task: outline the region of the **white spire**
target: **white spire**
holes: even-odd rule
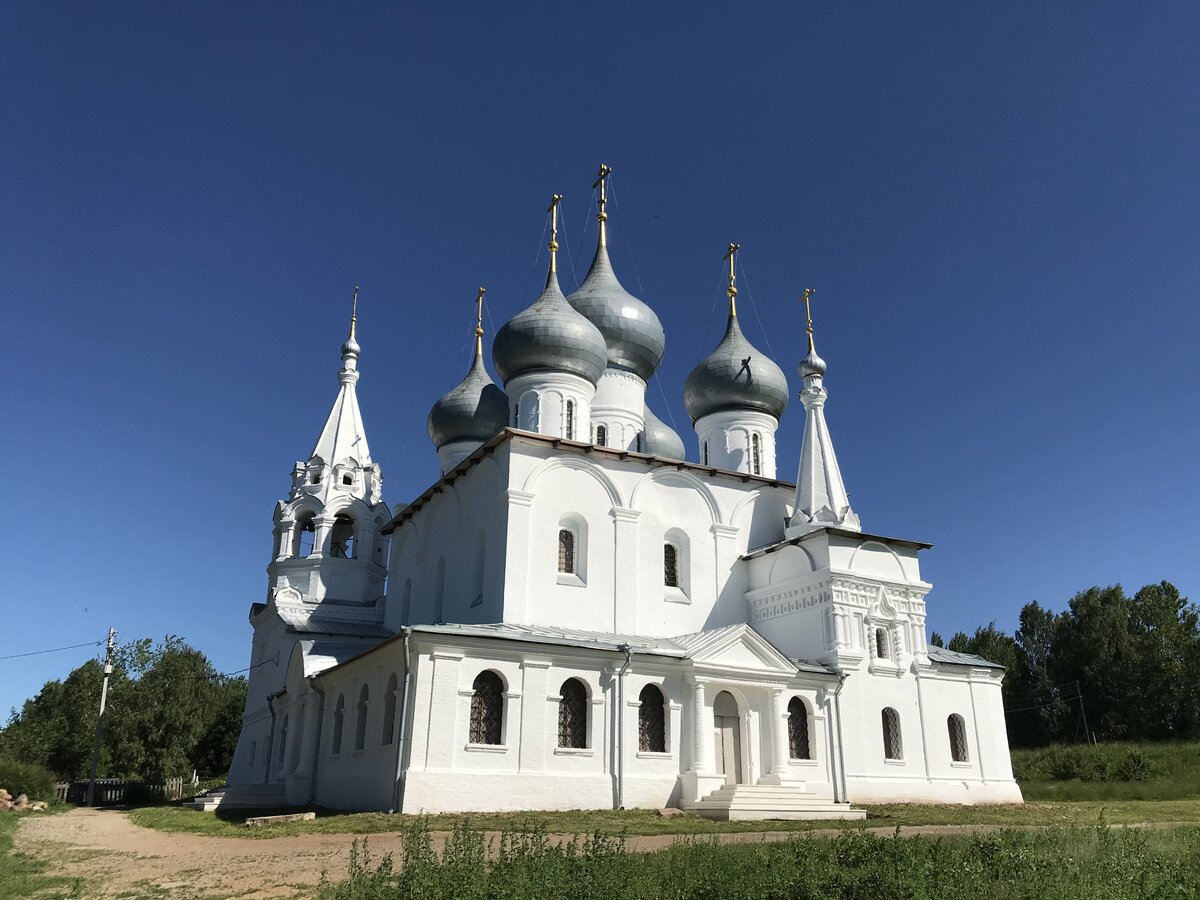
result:
[[[795,511],[786,529],[786,537],[792,538],[828,525],[854,531],[861,531],[860,520],[851,508],[824,415],[824,407],[827,396],[823,383],[826,366],[815,350],[809,301],[814,291],[806,289],[804,295],[807,317],[808,353],[798,366],[805,385],[799,397],[806,410],[806,420],[796,485]]]
[[[326,465],[335,466],[350,456],[362,467],[369,467],[372,463],[355,387],[359,377],[357,366],[360,348],[356,340],[356,306],[358,290],[356,285],[349,336],[341,349],[343,364],[338,376],[340,388],[328,418],[310,457],[319,455]]]

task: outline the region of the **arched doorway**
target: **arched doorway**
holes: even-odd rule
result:
[[[741,718],[736,700],[728,691],[722,691],[715,697],[713,709],[714,718],[715,762],[715,772],[725,775],[725,784],[733,785],[742,781]]]

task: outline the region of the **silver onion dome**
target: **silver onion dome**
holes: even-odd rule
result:
[[[785,375],[777,364],[751,344],[742,332],[736,316],[731,312],[724,337],[714,350],[695,367],[686,380],[684,392],[684,405],[694,421],[717,411],[731,409],[759,410],[780,419],[788,401],[788,387]]]
[[[499,329],[493,344],[493,362],[500,377],[506,384],[513,378],[523,373],[541,370],[570,373],[584,378],[594,385],[598,382],[607,364],[607,349],[604,337],[594,324],[574,309],[562,294],[555,271],[550,271],[545,288],[534,304],[519,313]]]
[[[481,354],[477,352],[468,374],[460,384],[440,398],[432,407],[427,422],[428,435],[437,448],[456,441],[487,441],[508,425],[509,404],[507,396],[492,380],[486,371]]]
[[[616,277],[605,244],[600,243],[588,274],[579,288],[567,298],[572,307],[591,321],[601,332],[606,342],[608,365],[632,371],[644,380],[649,381],[662,359],[665,349],[665,334],[659,318],[648,305],[625,290]]]
[[[826,363],[816,352],[812,344],[810,335],[810,348],[807,354],[801,361],[799,365],[799,372],[802,377],[807,377],[811,375],[819,375],[823,376],[826,372]]]
[[[644,419],[645,423],[641,443],[641,451],[647,454],[671,459],[684,460],[686,455],[684,442],[676,432],[656,417],[647,405],[644,409]]]

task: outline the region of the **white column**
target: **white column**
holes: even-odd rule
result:
[[[709,773],[713,772],[712,754],[714,738],[711,709],[706,705],[704,683],[695,680],[692,685],[693,756],[692,771],[699,773]]]
[[[788,714],[783,704],[783,689],[772,689],[770,700],[770,715],[772,726],[771,735],[773,742],[774,756],[771,774],[782,777],[787,773],[790,754],[788,735]]]
[[[518,750],[518,770],[522,772],[542,772],[545,767],[545,747],[556,745],[557,721],[547,715],[552,711],[556,713],[559,706],[546,699],[549,695],[548,673],[549,661],[537,660],[526,660],[521,663],[522,675],[522,699],[519,726],[520,740]],[[510,739],[509,744],[516,743]]]
[[[528,578],[530,549],[532,544],[531,523],[531,508],[534,498],[534,493],[509,488],[507,492],[508,506],[508,529],[505,552],[506,558],[504,581],[503,620],[521,623],[525,623],[528,598]]]
[[[615,552],[613,630],[617,633],[638,634],[638,578],[639,574],[637,524],[641,511],[615,507],[611,511],[615,529]]]
[[[331,552],[331,537],[332,529],[335,519],[334,515],[321,514],[314,518],[314,524],[315,532],[313,553],[327,558]]]

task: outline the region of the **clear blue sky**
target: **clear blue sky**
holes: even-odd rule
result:
[[[613,260],[626,286],[655,306],[668,332],[668,351],[650,402],[692,442],[680,396],[687,372],[718,340],[723,322],[720,257],[728,240],[743,244],[742,317],[752,341],[771,347],[797,389],[803,337],[799,290],[814,286],[818,347],[829,365],[827,416],[853,502],[867,530],[934,542],[924,557],[930,627],[945,634],[993,621],[1012,631],[1019,608],[1033,598],[1058,609],[1087,585],[1171,580],[1192,598],[1200,595],[1197,450],[1200,373],[1200,7],[1197,3],[878,3],[670,4],[237,4],[8,2],[0,7],[0,350],[7,379],[0,436],[7,471],[0,560],[0,656],[101,638],[110,623],[126,638],[180,633],[228,672],[248,665],[248,604],[264,599],[273,503],[287,492],[291,462],[307,456],[333,399],[352,286],[360,283],[361,405],[389,503],[402,506],[436,479],[437,461],[424,429],[428,406],[465,372],[475,288],[485,283],[495,326],[532,301],[546,259],[537,257],[550,192],[564,193],[565,242],[581,277],[595,236],[584,228],[597,164],[614,166]],[[0,663],[0,712],[88,657],[86,649]],[[793,475],[804,421],[795,400],[780,429],[780,473]]]

